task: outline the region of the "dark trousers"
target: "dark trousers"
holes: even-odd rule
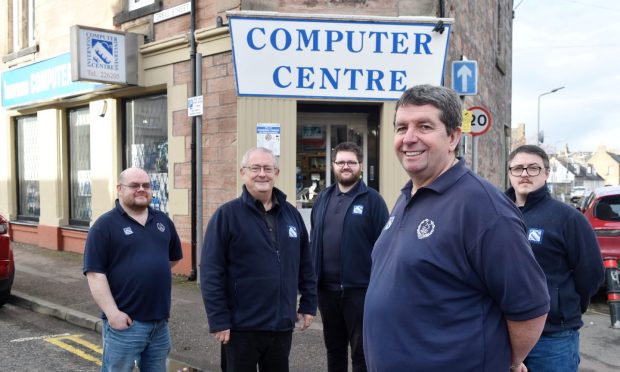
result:
[[[231,331],[229,342],[225,345],[222,344],[222,350],[221,355],[222,359],[221,366],[223,372],[256,372],[257,364],[260,372],[289,372],[289,357],[292,340],[292,331],[280,332],[258,331]]]
[[[349,343],[351,348],[352,372],[367,372],[363,350],[363,311],[366,288],[357,288],[338,291],[318,290],[318,303],[323,325],[323,334],[327,352],[328,372],[348,372],[348,355]]]

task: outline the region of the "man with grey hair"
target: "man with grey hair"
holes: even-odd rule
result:
[[[301,319],[301,331],[311,326],[317,307],[316,280],[309,245],[308,234],[301,216],[294,206],[287,202],[285,194],[274,187],[279,171],[275,157],[269,149],[259,147],[248,150],[243,156],[240,171],[244,184],[241,196],[226,203],[216,210],[208,224],[201,255],[201,288],[210,330],[222,345],[222,370],[230,372],[256,371],[257,365],[261,371],[287,372],[289,368],[288,360],[295,322]],[[297,308],[297,296],[298,290],[301,295]]]
[[[549,307],[545,278],[530,249],[518,209],[494,186],[465,167],[465,162],[455,157],[461,134],[462,109],[460,99],[452,89],[421,84],[406,90],[397,103],[394,124],[394,151],[410,179],[404,187],[372,252],[372,270],[364,308],[364,350],[369,371],[437,370],[490,371],[527,371],[522,362],[540,335]]]

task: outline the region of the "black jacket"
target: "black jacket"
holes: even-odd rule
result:
[[[369,284],[371,264],[371,253],[375,242],[379,236],[389,216],[388,210],[384,200],[377,191],[366,186],[364,182],[360,180],[360,184],[345,217],[341,239],[340,263],[341,285],[345,288],[366,288]],[[323,225],[328,202],[338,184],[333,184],[319,194],[311,212],[311,245],[318,282],[320,283],[320,275],[322,271],[323,231]],[[357,206],[363,208],[361,214],[353,214],[352,209]]]
[[[242,196],[221,206],[210,219],[205,235],[201,257],[201,289],[209,324],[210,333],[230,329],[238,331],[288,331],[294,329],[297,313],[316,315],[317,306],[316,281],[306,228],[299,212],[290,204],[286,202],[286,195],[274,187],[273,193],[279,204],[276,216],[277,244],[273,244],[269,231],[255,200],[244,186]],[[297,309],[297,297],[298,289],[301,295]]]
[[[600,251],[594,231],[587,220],[577,209],[552,198],[545,186],[527,195],[526,203],[521,209],[528,232],[528,239],[538,262],[545,273],[551,302],[551,308],[547,318],[543,333],[555,332],[567,329],[579,329],[583,324],[581,316],[587,309],[590,299],[598,290],[604,279],[604,269]],[[514,188],[509,188],[506,193],[512,200],[516,201]]]

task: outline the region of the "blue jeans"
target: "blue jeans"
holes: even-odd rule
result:
[[[576,372],[580,363],[579,350],[579,331],[572,329],[571,330],[549,333],[542,335],[532,350],[528,355],[524,362],[530,372]]]
[[[167,320],[142,322],[134,320],[130,327],[121,331],[111,328],[108,321],[104,320],[102,333],[103,349],[102,372],[130,372],[134,370],[134,365],[138,366],[141,372],[163,372],[167,371],[166,361],[171,348],[171,340]]]

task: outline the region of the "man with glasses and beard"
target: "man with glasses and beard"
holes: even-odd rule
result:
[[[377,191],[368,187],[361,178],[363,155],[359,146],[352,142],[345,142],[336,146],[332,152],[333,165],[332,170],[337,182],[320,192],[311,212],[311,244],[318,281],[318,301],[322,319],[324,339],[327,352],[328,372],[346,372],[348,368],[348,349],[350,344],[353,372],[367,371],[363,350],[363,316],[364,300],[370,277],[371,259],[372,248],[388,218],[388,210],[386,204]]]
[[[295,207],[286,201],[286,194],[273,186],[280,172],[275,157],[267,148],[258,147],[248,150],[242,158],[240,172],[244,184],[241,196],[219,207],[209,221],[205,235],[200,262],[201,289],[207,315],[210,331],[222,345],[222,370],[228,372],[256,372],[258,366],[260,371],[279,372],[289,372],[289,355],[296,321],[300,319],[302,331],[310,326],[316,313],[316,282],[308,240],[308,236],[302,217]],[[297,307],[298,290],[301,296]]]
[[[550,171],[549,158],[544,150],[535,145],[523,145],[514,150],[509,156],[509,171],[511,186],[505,193],[514,201],[521,211],[528,231],[527,236],[536,259],[546,275],[548,289],[551,300],[551,308],[546,320],[542,335],[525,360],[525,364],[530,371],[557,372],[577,372],[579,364],[579,328],[583,326],[582,315],[587,309],[591,298],[597,291],[604,279],[604,270],[599,248],[595,234],[587,220],[578,210],[551,197],[546,184]]]
[[[141,168],[128,168],[121,173],[117,187],[118,197],[115,208],[101,216],[89,230],[84,253],[84,272],[94,299],[102,311],[103,324],[102,335],[103,344],[102,371],[133,371],[136,364],[141,371],[167,371],[166,360],[172,345],[168,325],[171,303],[171,269],[182,257],[181,243],[174,225],[165,213],[150,208],[152,193],[149,175]]]

